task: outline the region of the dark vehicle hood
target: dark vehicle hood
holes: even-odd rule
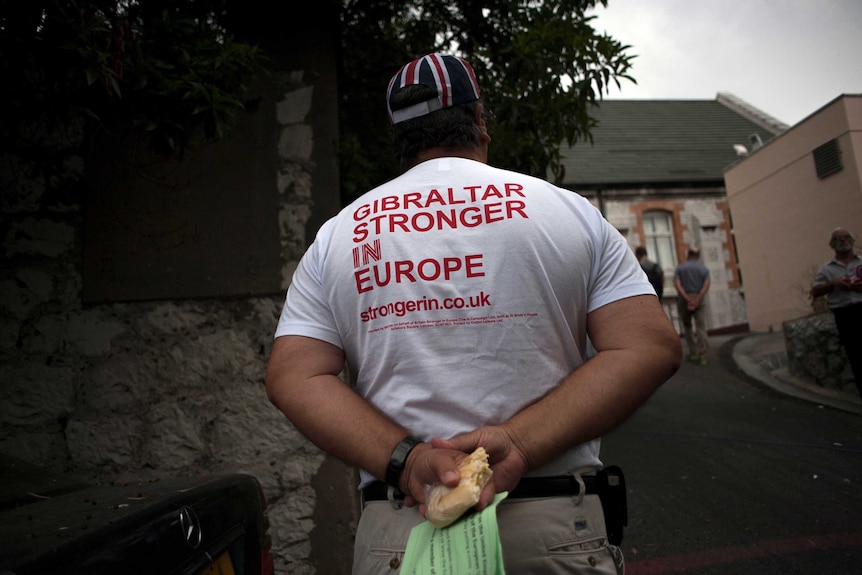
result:
[[[259,485],[253,475],[235,474],[225,476],[170,479],[122,485],[82,487],[80,483],[48,480],[41,491],[38,482],[29,485],[33,490],[11,492],[4,479],[2,501],[19,505],[0,512],[0,574],[87,573],[196,573],[214,557],[232,546],[232,553],[258,555],[265,528],[261,516],[262,503]]]

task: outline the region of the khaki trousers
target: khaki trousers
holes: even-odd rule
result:
[[[688,353],[699,358],[705,358],[708,351],[708,338],[706,324],[706,318],[707,310],[706,305],[702,303],[696,310],[690,311],[687,306],[687,302],[682,298],[678,298],[677,303],[679,319],[683,325],[684,333],[688,348]]]
[[[607,541],[601,503],[597,495],[586,495],[580,502],[578,496],[504,500],[497,508],[499,530],[506,573],[510,575],[569,575],[583,573],[610,575],[624,575],[624,562],[621,550]],[[399,573],[411,528],[424,520],[418,513],[418,507],[394,509],[388,501],[374,501],[366,504],[359,522],[355,542],[353,575],[393,575]]]

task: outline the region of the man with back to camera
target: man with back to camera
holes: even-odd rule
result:
[[[584,567],[614,572],[623,565],[620,550],[607,542],[601,503],[589,486],[601,466],[598,438],[623,422],[680,366],[680,342],[622,236],[584,198],[539,179],[487,166],[488,132],[478,84],[469,63],[452,55],[430,54],[407,64],[392,77],[386,96],[397,150],[407,171],[366,194],[324,224],[296,270],[276,332],[266,378],[267,395],[298,429],[323,450],[359,468],[364,505],[354,546],[354,574],[389,573],[401,562],[411,528],[424,520],[426,485],[459,483],[458,463],[480,445],[487,450],[493,473],[475,508],[487,507],[498,492],[511,492],[497,509],[505,567],[511,573],[573,573]],[[338,379],[346,358],[353,387]],[[585,362],[588,335],[598,354]],[[550,552],[552,544],[568,550],[589,549],[589,553]]]
[[[834,252],[834,258],[822,266],[815,277],[811,291],[812,298],[827,296],[827,305],[833,314],[840,340],[847,354],[855,382],[861,396],[862,394],[862,257],[854,252],[855,236],[846,228],[838,227],[831,232],[829,244]]]
[[[708,339],[706,324],[706,305],[704,300],[710,286],[710,275],[708,269],[700,261],[700,249],[695,246],[690,246],[687,252],[687,260],[676,267],[674,275],[674,283],[678,296],[677,304],[678,314],[683,327],[688,349],[690,360],[703,366],[707,365]]]
[[[635,250],[635,255],[639,263],[646,274],[649,281],[655,290],[657,297],[661,300],[663,296],[664,274],[660,264],[649,259],[645,246],[638,246]]]

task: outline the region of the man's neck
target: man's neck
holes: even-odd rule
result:
[[[429,160],[446,157],[458,157],[478,161],[483,163],[487,163],[487,146],[478,146],[473,148],[466,148],[452,149],[439,147],[427,149],[422,151],[417,154],[412,165],[416,165]]]
[[[836,260],[844,264],[848,263],[848,262],[854,258],[855,254],[852,250],[847,252],[835,253],[835,260]]]

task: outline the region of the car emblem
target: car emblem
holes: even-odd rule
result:
[[[200,545],[202,538],[202,531],[199,519],[190,507],[184,507],[180,510],[179,517],[180,526],[187,544],[194,549]]]

